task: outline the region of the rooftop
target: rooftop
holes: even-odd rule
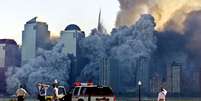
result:
[[[65,29],[65,31],[72,30],[74,30],[81,31],[80,27],[75,24],[72,24],[68,25]]]
[[[0,44],[10,44],[17,45],[16,41],[12,39],[0,39]]]

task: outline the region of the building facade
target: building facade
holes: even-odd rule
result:
[[[48,48],[48,44],[50,40],[50,32],[48,30],[48,26],[45,22],[41,22],[37,21],[37,17],[36,17],[32,19],[25,23],[27,24],[24,25],[24,29],[22,33],[22,48],[21,52],[22,56],[22,60],[21,64],[23,64],[30,60],[30,59],[35,58],[38,47],[39,48],[47,49]]]
[[[80,74],[80,73],[82,69],[83,68],[81,64],[82,62],[82,57],[79,55],[81,54],[80,51],[79,43],[82,38],[85,38],[85,33],[79,28],[80,27],[74,24],[72,24],[68,25],[65,29],[66,30],[61,31],[60,36],[60,41],[63,45],[63,47],[62,52],[70,57],[71,61],[71,68],[72,66],[71,71],[71,78],[74,78],[70,82],[74,83],[73,82],[77,79],[75,78],[73,77],[75,77]]]
[[[79,45],[78,45],[80,40],[85,37],[85,35],[83,31],[80,30],[82,29],[78,28],[80,27],[74,24],[71,24],[67,26],[63,32],[62,30],[60,36],[61,41],[64,45],[63,52],[66,54],[71,54],[75,56],[76,58],[79,53]]]
[[[15,66],[19,67],[21,62],[20,51],[20,50],[17,44],[14,40],[10,39],[0,39],[0,82],[1,80],[0,85],[0,92],[1,94],[5,94],[6,88],[6,78],[5,73],[9,66],[10,67],[17,67]]]
[[[110,59],[106,58],[103,58],[99,60],[99,66],[100,64],[99,68],[100,66],[99,73],[99,84],[101,85],[110,86]]]
[[[121,84],[122,80],[121,82],[122,78],[121,80],[121,74],[119,62],[117,59],[112,59],[111,57],[110,62],[110,85],[115,93],[121,93],[122,92],[121,88]]]
[[[164,87],[163,82],[162,84],[162,79],[158,73],[155,73],[151,79],[150,80],[150,93],[158,93],[160,89],[160,87]]]
[[[176,94],[180,94],[181,92],[181,79],[182,69],[182,65],[178,63],[174,62],[170,65],[171,66],[167,68],[167,87],[170,93]]]
[[[150,60],[146,57],[142,57],[144,56],[140,57],[139,57],[136,62],[135,65],[136,63],[137,71],[136,69],[137,72],[137,76],[136,74],[137,79],[136,80],[136,85],[138,82],[139,81],[143,82],[142,83],[142,88],[145,93],[148,93],[149,91],[149,86],[150,86],[149,82],[150,84],[149,79],[149,65],[148,67],[149,61],[147,60]]]

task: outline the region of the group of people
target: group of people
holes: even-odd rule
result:
[[[47,94],[47,90],[49,87],[50,86],[45,84],[39,83],[37,84],[38,90],[38,99],[39,101],[43,101],[47,100],[45,99]],[[16,93],[17,97],[17,101],[24,101],[25,96],[29,95],[28,94],[26,90],[21,86],[19,87],[21,88],[17,89]],[[52,101],[59,101],[58,94],[58,84],[57,80],[55,80],[52,86],[53,86],[53,92]],[[166,96],[167,92],[164,88],[161,88],[159,93],[158,96],[157,101],[164,101],[166,100]]]
[[[38,96],[38,100],[41,101],[46,101],[46,99],[45,99],[47,94],[47,90],[49,87],[49,85],[44,84],[40,83],[39,82],[37,86],[38,88],[38,93],[39,91]],[[59,96],[58,91],[58,82],[56,79],[53,84],[52,83],[53,89],[52,101],[59,101],[59,99],[58,94]]]
[[[38,92],[38,100],[41,101],[46,101],[47,90],[49,87],[49,85],[41,83],[39,83],[37,84]],[[16,92],[17,100],[18,101],[24,101],[25,97],[29,95],[28,94],[26,90],[21,86],[20,86],[19,90],[18,88]],[[58,83],[56,79],[53,84],[52,83],[53,89],[52,101],[59,101],[58,94]]]

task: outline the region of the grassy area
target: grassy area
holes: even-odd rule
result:
[[[201,101],[201,98],[167,98],[166,101]],[[139,101],[139,99],[137,98],[117,98],[117,101]],[[144,98],[140,101],[157,101],[157,98]]]
[[[0,98],[0,101],[16,101],[12,98]],[[31,99],[25,99],[25,101],[37,101],[39,100]]]
[[[201,101],[201,98],[167,98],[167,100],[165,101]],[[138,98],[117,98],[117,101],[139,101]],[[140,101],[157,101],[157,99],[155,98],[144,98]],[[0,98],[0,101],[13,101],[11,99],[13,98]],[[37,101],[39,100],[33,99],[27,99],[24,101]]]

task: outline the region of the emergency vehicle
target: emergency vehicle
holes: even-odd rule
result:
[[[110,87],[102,86],[93,85],[93,83],[83,83],[78,82],[74,83],[75,87],[72,90],[72,101],[116,101],[116,98],[113,93],[111,88]]]

